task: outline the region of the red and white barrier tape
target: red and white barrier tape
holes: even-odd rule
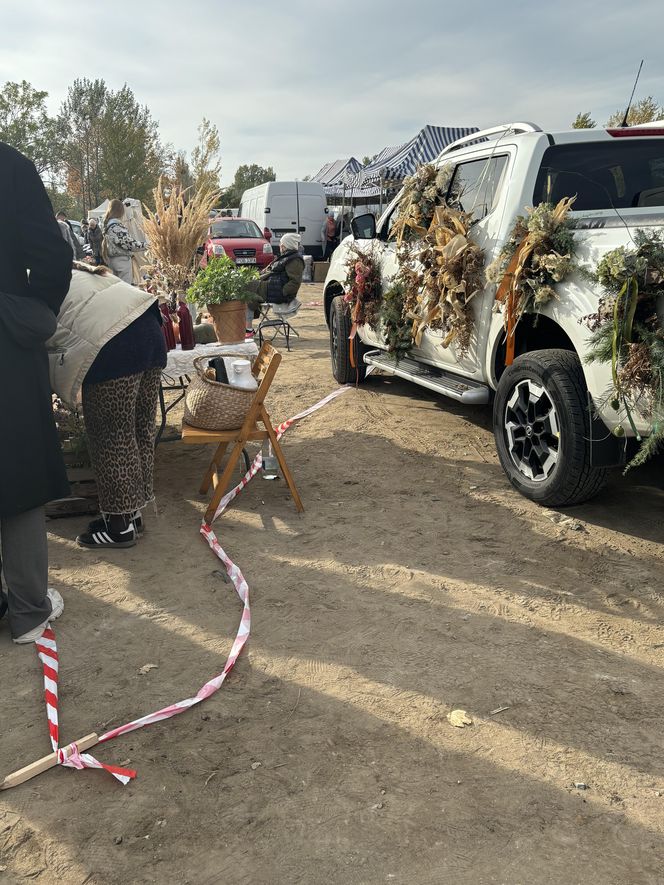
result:
[[[75,743],[65,748],[59,748],[58,680],[59,672],[59,663],[56,640],[53,628],[49,625],[36,643],[38,655],[43,669],[45,698],[50,738],[53,750],[57,755],[57,764],[78,769],[89,768],[105,769],[124,784],[136,776],[135,771],[104,764],[99,762],[91,755],[87,753],[80,754]]]
[[[224,551],[210,525],[203,522],[200,531],[210,547],[223,564],[243,605],[241,621],[231,650],[222,672],[205,683],[195,696],[183,700],[111,730],[100,736],[98,743],[105,743],[116,737],[173,717],[204,701],[219,690],[235,664],[250,634],[251,614],[248,585],[240,569]],[[73,743],[66,748],[59,749],[58,690],[59,662],[54,630],[49,625],[36,644],[39,658],[43,666],[46,704],[50,738],[54,750],[58,755],[58,764],[78,769],[93,768],[106,770],[122,783],[126,784],[137,775],[135,771],[101,763],[87,753],[79,753],[77,745]],[[259,453],[240,483],[223,497],[215,514],[213,522],[223,513],[230,503],[254,477],[261,467],[263,456]],[[296,422],[307,417],[352,388],[344,386],[334,391],[316,404],[281,424],[276,430],[278,439]]]
[[[41,637],[36,644],[39,659],[42,664],[44,683],[44,691],[48,724],[50,738],[53,750],[57,752],[59,744],[58,703],[58,678],[59,664],[55,634],[49,624],[44,631]]]

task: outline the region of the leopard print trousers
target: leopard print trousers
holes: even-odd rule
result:
[[[154,500],[153,487],[155,423],[162,369],[154,368],[144,372],[96,384],[84,385],[82,395],[84,417],[92,466],[97,479],[100,510],[105,515],[132,514]]]

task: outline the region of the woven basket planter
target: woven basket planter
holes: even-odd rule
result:
[[[205,376],[205,368],[202,364],[216,356],[233,357],[240,359],[247,359],[247,355],[239,353],[234,354],[224,353],[222,354],[211,354],[194,359],[194,364],[197,374],[188,387],[185,396],[184,422],[193,427],[208,430],[226,430],[237,429],[241,427],[255,395],[255,391],[242,390],[210,379]],[[252,364],[255,357],[251,357]]]
[[[217,339],[222,344],[235,344],[244,342],[245,338],[247,305],[242,301],[231,301],[223,303],[207,305],[207,309],[211,316]]]

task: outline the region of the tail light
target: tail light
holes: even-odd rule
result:
[[[660,136],[664,135],[664,126],[651,127],[645,126],[636,126],[632,127],[612,128],[606,130],[612,137],[645,137]]]

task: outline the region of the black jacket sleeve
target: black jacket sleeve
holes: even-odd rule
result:
[[[14,182],[17,229],[17,235],[23,266],[29,269],[29,296],[42,300],[57,314],[68,291],[71,279],[72,255],[70,246],[64,241],[43,183],[32,162],[20,155],[16,159]]]

